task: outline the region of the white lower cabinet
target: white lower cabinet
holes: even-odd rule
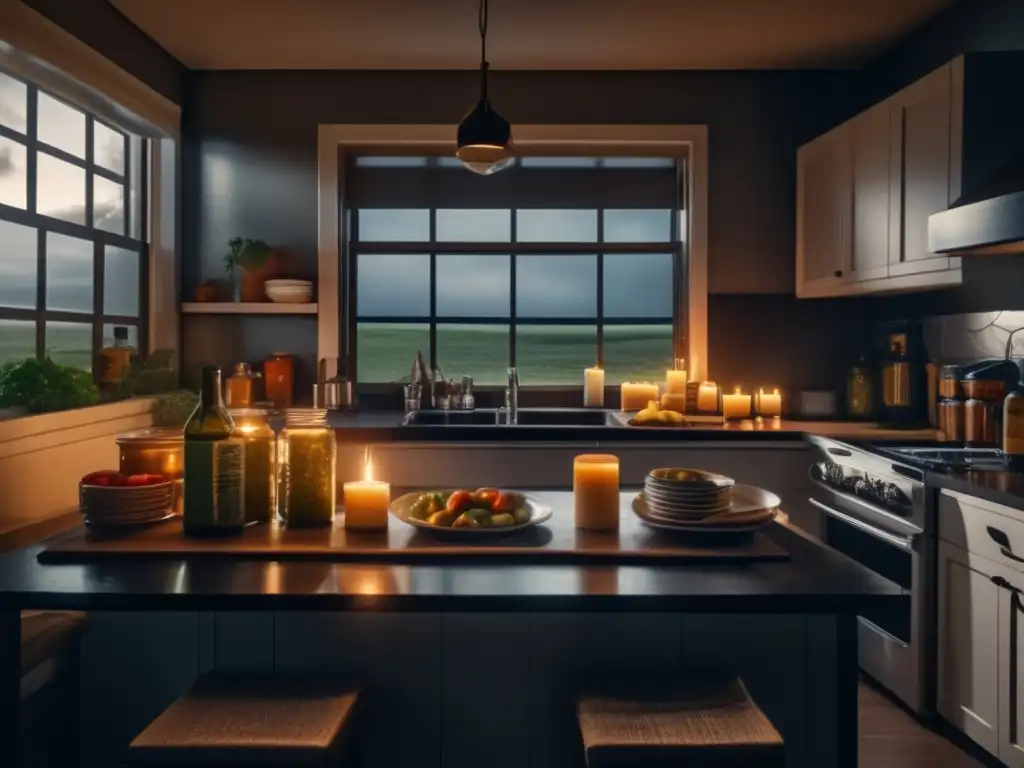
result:
[[[938,711],[942,716],[993,755],[999,755],[1000,673],[1000,609],[1007,592],[993,583],[992,578],[998,568],[997,564],[940,540],[938,563]]]
[[[1024,635],[1024,574],[1007,571],[1002,574],[1010,586],[1001,590],[999,624],[999,655],[1000,677],[999,706],[1000,713],[998,758],[1010,768],[1024,768]]]

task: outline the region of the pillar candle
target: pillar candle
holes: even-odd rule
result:
[[[697,411],[705,413],[717,413],[719,409],[719,387],[713,382],[703,382],[698,386],[697,397]]]
[[[388,525],[388,510],[390,502],[390,485],[385,482],[372,480],[371,466],[367,462],[364,480],[345,482],[343,487],[345,511],[344,525],[346,529],[367,530],[375,530],[386,529]]]
[[[621,411],[634,411],[641,410],[647,407],[649,401],[657,402],[659,398],[658,385],[647,382],[641,383],[622,383],[621,388]]]
[[[670,370],[666,372],[666,393],[676,395],[686,395],[687,372],[684,370]]]
[[[616,456],[603,454],[584,454],[575,457],[573,479],[575,525],[588,530],[613,531],[618,529],[620,512],[619,473],[619,461]]]
[[[738,386],[732,394],[724,394],[722,397],[722,407],[724,419],[744,419],[749,418],[751,411],[751,396],[747,394],[743,394]]]
[[[584,369],[584,407],[603,407],[604,401],[604,370],[598,367],[593,367]]]
[[[758,413],[763,416],[768,417],[774,417],[781,416],[781,396],[780,391],[777,387],[770,393],[766,393],[763,387],[758,390],[755,400],[755,406]]]

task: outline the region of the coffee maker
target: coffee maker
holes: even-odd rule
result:
[[[919,324],[906,321],[886,324],[882,329],[880,359],[881,419],[888,426],[912,428],[926,425],[927,419],[927,384],[925,367],[927,363],[927,357]]]

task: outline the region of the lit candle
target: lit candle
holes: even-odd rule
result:
[[[698,388],[697,395],[697,411],[705,413],[717,413],[719,409],[719,387],[713,382],[701,382]]]
[[[659,396],[658,385],[647,382],[641,383],[622,383],[621,388],[621,411],[638,411],[646,408],[650,401],[658,402]]]
[[[604,370],[598,367],[593,367],[584,369],[584,407],[603,407],[604,401]]]
[[[763,387],[758,390],[755,400],[755,406],[758,413],[766,417],[776,417],[781,416],[781,396],[780,391],[777,387],[770,393],[766,393]]]
[[[747,394],[742,394],[740,387],[736,387],[732,394],[724,394],[722,397],[722,405],[723,415],[725,419],[742,419],[749,418],[751,411],[751,396]]]
[[[372,480],[372,469],[369,459],[367,459],[363,481],[344,482],[344,525],[346,529],[365,530],[373,530],[386,529],[388,524],[388,511],[390,500],[390,487],[388,483]]]
[[[595,454],[587,454],[575,456],[573,482],[575,523],[577,527],[589,530],[617,530],[619,526],[620,508],[619,479],[619,460],[615,455]]]
[[[685,370],[678,369],[666,371],[666,393],[676,395],[686,395],[687,372]]]

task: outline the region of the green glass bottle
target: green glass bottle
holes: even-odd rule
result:
[[[215,366],[203,366],[200,401],[184,427],[184,471],[183,524],[186,535],[221,535],[241,532],[245,524],[244,487],[244,443],[241,437],[234,436],[234,424],[223,402],[221,390],[221,370]]]

